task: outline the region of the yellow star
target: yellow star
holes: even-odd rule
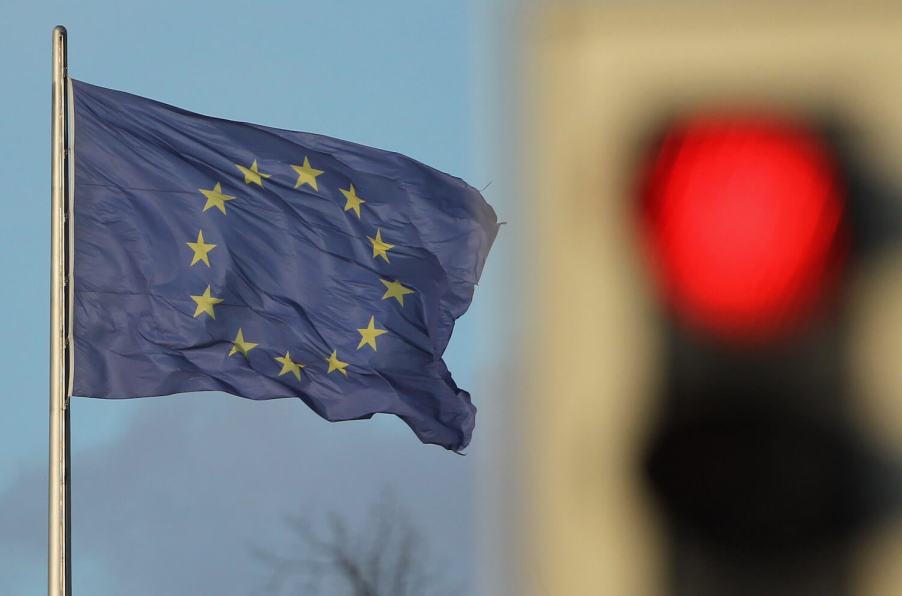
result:
[[[201,261],[210,267],[208,253],[218,245],[205,243],[201,229],[198,234],[197,241],[195,242],[188,242],[186,243],[192,250],[194,252],[192,261],[190,265],[191,266]]]
[[[214,305],[223,302],[222,299],[211,296],[211,287],[208,285],[203,294],[199,296],[190,296],[197,305],[193,318],[197,318],[200,314],[204,313],[208,314],[211,318],[215,319]]]
[[[387,251],[394,247],[395,245],[384,242],[381,237],[381,230],[377,228],[376,238],[368,237],[373,247],[373,258],[380,256],[387,262],[389,262]]]
[[[249,169],[248,168],[239,164],[235,164],[238,169],[243,173],[245,184],[256,184],[262,188],[263,186],[263,179],[272,177],[270,176],[272,175],[259,172],[257,162],[255,159]]]
[[[284,357],[275,357],[275,360],[283,365],[279,374],[281,376],[290,372],[295,376],[299,382],[301,378],[301,370],[305,366],[300,363],[292,361],[289,351],[288,353],[287,351]]]
[[[344,207],[344,211],[348,211],[353,209],[359,220],[361,215],[360,206],[367,202],[357,195],[353,184],[351,184],[349,189],[339,189],[346,199],[346,203]]]
[[[221,189],[221,184],[217,182],[213,189],[197,189],[208,199],[203,209],[204,212],[212,207],[216,207],[224,214],[226,213],[225,202],[235,199],[236,197],[224,194]]]
[[[337,370],[339,372],[345,376],[347,376],[346,368],[348,367],[348,363],[339,360],[335,350],[333,350],[332,354],[326,359],[329,364],[327,374]]]
[[[229,353],[229,357],[237,353],[241,353],[246,359],[248,356],[248,352],[257,346],[259,344],[245,341],[242,330],[240,327],[235,338],[233,345]]]
[[[375,328],[374,317],[372,315],[367,327],[357,329],[361,336],[360,342],[357,347],[358,350],[365,345],[369,345],[374,351],[377,350],[376,338],[381,335],[387,333],[387,330]]]
[[[295,184],[294,188],[298,188],[305,184],[311,186],[314,190],[318,190],[317,182],[316,178],[324,172],[312,167],[306,155],[302,166],[295,165],[291,165],[291,168],[298,174],[298,178]]]
[[[414,293],[415,291],[404,286],[399,282],[396,282],[380,279],[380,280],[386,288],[386,291],[382,298],[383,300],[391,298],[396,298],[403,307],[405,295]]]

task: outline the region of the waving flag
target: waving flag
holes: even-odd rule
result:
[[[402,417],[422,441],[461,451],[470,441],[476,414],[468,393],[456,386],[442,359],[456,319],[466,312],[498,228],[494,212],[477,191],[463,182],[404,156],[331,138],[206,117],[140,97],[73,81],[75,181],[74,395],[121,399],[212,389],[254,399],[297,397],[330,421],[367,418],[378,412]]]

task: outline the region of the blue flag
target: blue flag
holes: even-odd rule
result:
[[[376,413],[392,413],[404,420],[422,441],[461,451],[470,441],[476,414],[468,393],[456,386],[442,359],[456,319],[466,312],[498,228],[495,213],[476,190],[459,180],[404,156],[327,137],[207,117],[140,97],[74,81],[74,219],[74,395],[121,399],[214,389],[253,399],[298,397],[329,421],[369,418]]]

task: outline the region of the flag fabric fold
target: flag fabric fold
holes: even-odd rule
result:
[[[401,155],[331,138],[203,116],[133,95],[74,81],[74,395],[124,399],[213,389],[256,400],[296,396],[329,421],[369,418],[376,413],[396,414],[424,441],[459,451],[468,445],[476,418],[469,394],[456,386],[442,358],[456,320],[467,310],[498,228],[494,212],[477,191],[460,180]]]

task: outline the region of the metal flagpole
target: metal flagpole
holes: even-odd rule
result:
[[[68,340],[67,267],[68,254],[67,214],[68,210],[67,127],[67,33],[64,27],[56,26],[52,34],[52,85],[51,234],[50,363],[49,468],[48,569],[48,596],[71,596],[69,477]]]

